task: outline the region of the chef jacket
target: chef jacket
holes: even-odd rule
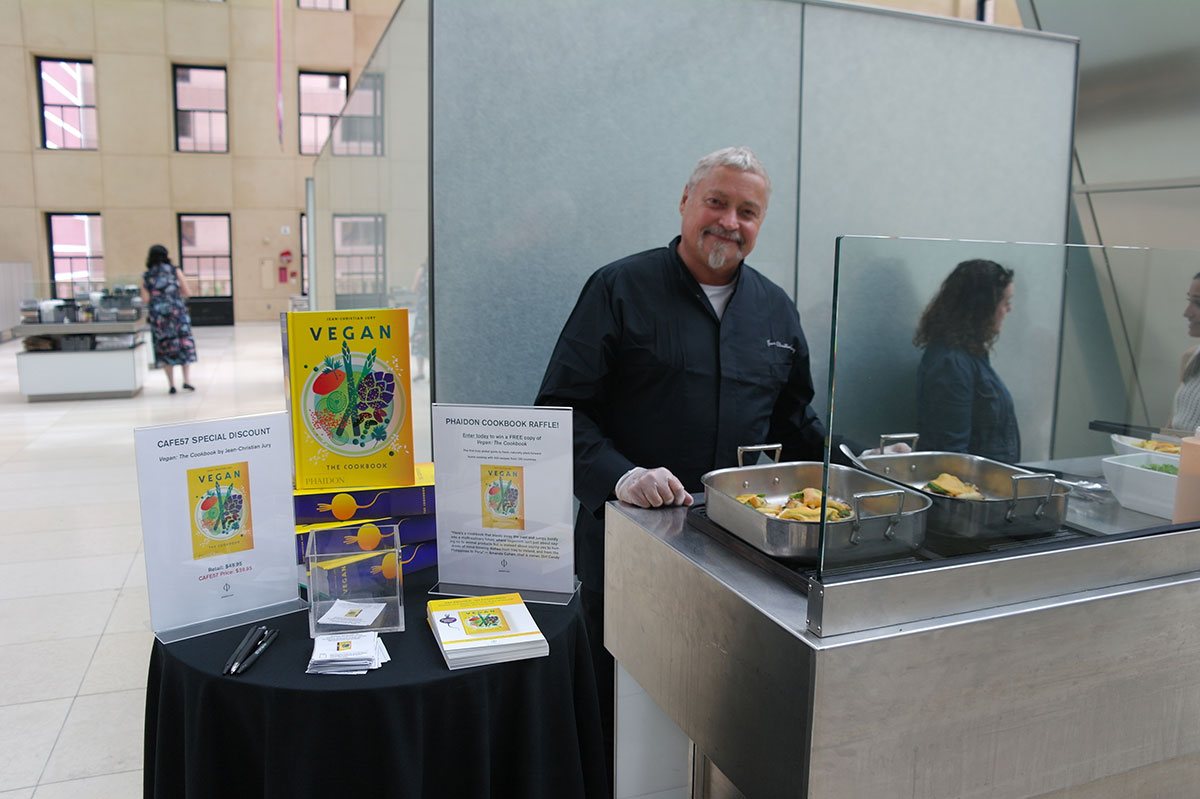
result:
[[[814,396],[807,345],[794,302],[779,288],[744,262],[738,270],[736,288],[720,320],[677,252],[678,237],[666,247],[639,253],[602,267],[587,281],[554,349],[535,403],[544,406],[571,406],[574,410],[574,491],[581,504],[575,532],[577,575],[590,590],[603,591],[603,509],[621,475],[635,466],[668,468],[690,492],[702,491],[701,476],[712,469],[736,466],[738,446],[780,442],[785,460],[821,460],[826,431],[809,404]]]

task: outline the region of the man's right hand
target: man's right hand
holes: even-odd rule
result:
[[[629,504],[644,508],[681,505],[688,506],[693,502],[692,496],[684,487],[680,480],[664,467],[649,469],[642,467],[635,467],[621,477],[616,486],[615,493],[618,499]]]

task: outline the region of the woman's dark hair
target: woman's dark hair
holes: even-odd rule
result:
[[[170,263],[168,251],[164,245],[157,244],[150,247],[147,257],[146,264],[147,269],[151,268],[157,264],[162,263]]]
[[[985,355],[999,334],[995,321],[996,310],[1003,299],[1006,288],[1013,282],[1013,271],[989,260],[977,259],[961,262],[943,282],[938,292],[921,315],[913,340],[915,346],[922,348],[936,342],[978,356]]]

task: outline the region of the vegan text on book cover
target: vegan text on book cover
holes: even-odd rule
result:
[[[408,329],[408,314],[406,309],[370,309],[345,311],[285,313],[285,357],[297,490],[407,485],[414,481]]]
[[[193,558],[198,559],[254,549],[251,516],[249,462],[233,463],[186,470]]]

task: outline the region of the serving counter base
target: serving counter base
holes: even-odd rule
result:
[[[67,351],[25,351],[17,354],[18,378],[21,393],[29,402],[63,400],[121,398],[134,396],[142,390],[150,359],[147,326],[143,322],[104,322],[65,324],[25,324],[14,329],[19,336],[56,336],[110,334],[134,334],[135,346],[124,349]]]
[[[1200,529],[1118,540],[1103,539],[1074,549],[1007,556],[971,566],[943,565],[918,571],[905,582],[865,579],[809,588],[814,602],[792,581],[781,580],[688,523],[684,509],[642,510],[610,502],[606,528],[606,647],[733,786],[720,796],[899,799],[1093,799],[1123,795],[1194,797],[1200,754]],[[810,609],[830,619],[862,621],[855,631],[816,636]],[[1005,575],[1030,574],[1016,589]],[[1088,567],[1056,581],[1074,562]],[[886,625],[870,627],[873,609]]]

